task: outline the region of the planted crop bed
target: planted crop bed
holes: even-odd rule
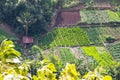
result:
[[[92,27],[88,28],[84,28],[84,29],[87,33],[90,40],[90,43],[93,44],[101,43],[101,41],[99,35],[99,34],[96,29],[98,28],[95,27]]]
[[[101,35],[103,40],[106,41],[106,38],[110,36],[116,39],[120,39],[120,35],[119,37],[120,33],[120,27],[99,27],[99,31]]]
[[[82,48],[88,57],[89,56],[90,56],[94,58],[95,60],[95,62],[96,60],[98,64],[105,67],[109,67],[109,66],[114,64],[114,61],[112,60],[112,56],[106,51],[104,47],[88,46],[90,47],[82,47]]]
[[[65,63],[69,62],[70,63],[74,63],[75,62],[75,58],[73,54],[71,52],[69,48],[58,48],[61,58],[61,60]]]
[[[78,27],[74,27],[76,28],[59,28],[55,29],[51,32],[47,34],[42,37],[40,43],[42,48],[45,49],[51,47],[60,46],[58,47],[65,46],[75,46],[86,45],[90,44],[89,38],[85,30],[82,29]]]
[[[120,42],[115,44],[110,44],[107,46],[110,53],[116,61],[120,61]]]
[[[91,24],[92,23],[103,23],[116,22],[120,22],[120,17],[118,12],[114,12],[109,10],[82,10],[81,12],[80,10],[81,20],[80,22],[85,23]]]

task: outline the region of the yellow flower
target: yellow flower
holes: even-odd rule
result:
[[[104,80],[112,80],[112,77],[110,76],[106,76],[105,75]]]

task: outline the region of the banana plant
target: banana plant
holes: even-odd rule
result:
[[[29,12],[25,12],[21,14],[19,14],[21,15],[17,17],[17,21],[21,23],[23,26],[25,30],[25,36],[29,35],[28,34],[29,27],[34,23],[35,23],[37,19],[30,13]]]

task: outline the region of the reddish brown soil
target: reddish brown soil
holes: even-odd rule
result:
[[[10,28],[11,27],[6,24],[0,24],[0,29],[11,35],[15,35]]]

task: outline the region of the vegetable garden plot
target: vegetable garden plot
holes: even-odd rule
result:
[[[58,48],[58,50],[60,54],[61,59],[64,63],[68,63],[66,62],[70,63],[74,63],[75,62],[75,58],[73,54],[71,52],[69,48]]]
[[[99,35],[99,34],[96,29],[98,28],[95,27],[92,27],[88,28],[84,28],[84,29],[87,33],[90,40],[90,43],[93,44],[101,43],[101,41]]]
[[[108,10],[82,10],[81,12],[80,10],[81,20],[80,22],[85,23],[91,24],[92,23],[103,23],[116,22],[120,22],[120,17],[118,13],[119,12],[115,12]]]
[[[120,41],[119,43],[111,44],[110,43],[107,47],[110,53],[113,57],[115,60],[119,62],[120,60]]]
[[[87,34],[85,30],[84,30],[79,27],[75,27],[77,28],[56,28],[58,29],[51,31],[53,32],[50,32],[46,35],[41,38],[42,48],[47,49],[45,48],[60,46],[58,47],[65,46],[69,46],[67,47],[71,46],[75,46],[86,45],[90,44],[90,42]]]
[[[116,39],[120,39],[120,27],[99,27],[99,30],[101,34],[103,40],[106,41],[106,38],[110,36],[111,37],[115,38]]]
[[[51,48],[49,47],[51,46],[56,46],[56,43],[54,41],[54,39],[56,36],[58,32],[56,30],[52,30],[54,31],[48,33],[45,35],[41,37],[40,43],[40,47],[43,49]],[[55,43],[52,45],[50,45],[53,41]]]
[[[106,67],[106,68],[113,65],[115,63],[112,58],[110,54],[106,51],[104,47],[101,47],[97,46],[99,47],[94,46],[91,46],[87,47],[82,47],[82,48],[88,57],[89,56],[90,56],[94,58],[100,66]]]

